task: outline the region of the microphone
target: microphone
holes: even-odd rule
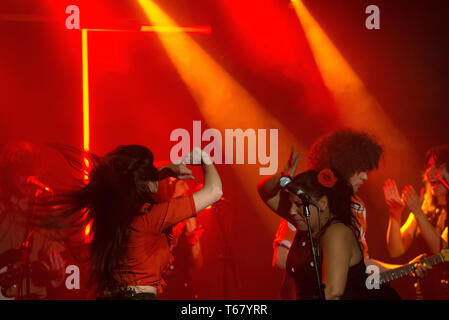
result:
[[[291,178],[287,177],[281,177],[280,181],[280,185],[282,189],[285,189],[290,192],[296,195],[303,201],[305,205],[310,204],[318,208],[319,208],[317,203],[304,191],[298,187],[293,184]]]
[[[40,189],[43,191],[49,192],[50,193],[54,193],[52,189],[48,186],[39,181],[36,177],[32,176],[29,176],[26,181],[26,183],[31,184]]]
[[[444,187],[449,191],[449,184],[446,179],[440,176],[441,177],[438,177],[439,180]]]

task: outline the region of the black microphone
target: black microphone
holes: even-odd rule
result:
[[[318,208],[319,208],[317,203],[303,190],[293,184],[291,178],[287,177],[281,177],[280,182],[280,184],[281,188],[285,189],[292,193],[296,195],[303,201],[305,205],[310,204]]]
[[[54,193],[52,189],[38,180],[37,178],[33,176],[29,176],[26,181],[29,184],[31,184],[35,186],[43,191],[45,191],[53,194]]]

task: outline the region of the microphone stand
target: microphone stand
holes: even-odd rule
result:
[[[319,292],[319,298],[320,300],[324,300],[322,290],[321,277],[320,277],[318,265],[317,260],[317,252],[314,244],[310,222],[310,207],[309,209],[310,203],[308,197],[298,195],[301,199],[304,206],[305,211],[305,215],[308,229],[310,243],[311,247],[311,251],[313,259],[314,266],[316,279]]]
[[[446,216],[445,227],[443,230],[443,232],[445,228],[448,228],[449,231],[449,218],[448,214],[449,204],[449,184],[445,178],[441,177],[438,178],[446,190]],[[443,249],[442,247],[441,249]]]
[[[229,241],[225,227],[224,215],[220,211],[218,207],[219,203],[218,202],[215,206],[216,213],[218,218],[218,223],[222,237],[224,248],[223,253],[219,254],[219,258],[223,264],[223,296],[224,300],[229,299],[229,287],[230,279],[228,278],[233,278],[235,286],[239,289],[240,287],[240,282],[237,276],[237,274],[232,247]]]
[[[316,279],[319,292],[319,296],[320,300],[324,300],[322,289],[321,280],[317,260],[317,252],[313,240],[311,227],[310,222],[310,205],[316,206],[316,203],[300,189],[295,187],[291,185],[292,180],[289,176],[285,176],[280,178],[280,182],[279,183],[281,188],[286,189],[290,192],[298,196],[302,201],[305,210],[305,214],[308,230],[310,243],[311,247],[311,251],[315,272]],[[319,215],[318,220],[319,222]]]

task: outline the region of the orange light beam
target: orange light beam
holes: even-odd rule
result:
[[[266,129],[268,143],[269,135],[269,129],[278,129],[278,144],[273,152],[279,155],[277,171],[281,171],[288,158],[291,146],[296,145],[299,150],[304,150],[300,143],[283,124],[265,110],[247,90],[240,85],[237,81],[190,37],[184,33],[162,33],[157,33],[160,40],[177,71],[189,90],[198,107],[200,112],[210,127],[219,130],[224,138],[226,129]],[[259,175],[259,165],[240,164],[232,166],[249,201],[261,216],[261,220],[265,225],[266,229],[272,236],[276,231],[280,219],[264,206],[257,192],[257,184],[264,176]],[[147,16],[151,24],[156,25],[176,26],[175,22],[159,7],[152,0],[137,0]],[[246,150],[245,157],[251,155]],[[303,160],[301,166],[305,165]]]
[[[301,0],[293,0],[292,3],[309,43],[323,80],[333,97],[336,103],[341,122],[347,127],[370,132],[379,137],[384,147],[389,169],[398,168],[403,168],[402,159],[407,158],[412,162],[418,159],[415,152],[405,136],[392,122],[379,103],[369,92],[364,84],[308,10]],[[409,163],[410,167],[416,166],[416,163]]]

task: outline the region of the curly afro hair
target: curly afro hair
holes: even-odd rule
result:
[[[321,137],[313,144],[310,150],[307,161],[308,169],[321,170],[325,168],[330,168],[346,179],[348,180],[353,175],[360,172],[373,170],[378,168],[379,161],[383,152],[383,148],[372,138],[366,133],[357,131],[350,129],[345,129]]]

